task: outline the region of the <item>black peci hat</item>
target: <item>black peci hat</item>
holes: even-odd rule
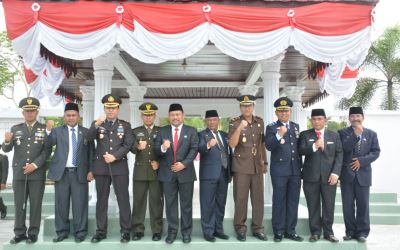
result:
[[[169,112],[176,111],[180,111],[184,112],[183,111],[182,105],[177,103],[172,103],[174,104],[171,104],[169,108]]]
[[[349,115],[355,114],[359,114],[364,115],[362,107],[350,107],[349,111]]]
[[[74,103],[67,103],[65,106],[64,112],[69,110],[73,110],[79,112],[79,108],[78,104]]]
[[[219,116],[216,110],[207,110],[205,114],[205,118],[214,117],[219,117]]]
[[[326,115],[324,109],[313,109],[311,113],[311,117],[316,116],[324,116],[326,119]]]

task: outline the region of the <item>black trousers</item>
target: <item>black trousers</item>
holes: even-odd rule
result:
[[[118,205],[119,209],[120,231],[122,233],[130,233],[131,227],[131,211],[129,199],[129,193],[128,189],[129,181],[129,175],[113,175],[114,184],[113,184],[116,195]],[[96,186],[97,196],[96,211],[97,233],[102,234],[107,234],[107,230],[108,222],[107,217],[109,192],[110,194],[111,177],[108,175],[95,175]]]
[[[225,212],[225,208],[227,196],[228,182],[228,177],[227,170],[221,167],[221,173],[218,179],[214,180],[200,180],[200,195],[201,217],[201,223],[204,236],[205,235],[212,236],[216,232],[220,233],[224,233],[223,225],[223,221]]]
[[[303,188],[307,203],[309,217],[309,221],[310,233],[313,235],[321,235],[322,228],[324,236],[334,235],[332,227],[334,219],[334,215],[335,201],[337,185],[332,186],[328,184],[324,184],[320,182],[311,182],[303,181]],[[322,215],[321,212],[321,205],[322,207]]]
[[[88,183],[79,183],[76,168],[73,169],[66,169],[61,179],[55,183],[55,226],[57,235],[61,236],[62,235],[67,236],[70,231],[70,221],[69,216],[70,206],[70,202],[72,199],[72,211],[74,236],[80,237],[84,237],[87,235],[88,225]]]
[[[177,180],[169,182],[162,182],[165,199],[166,214],[168,225],[168,234],[172,234],[177,235],[179,226],[178,215],[178,197],[179,197],[181,217],[181,232],[182,236],[187,236],[191,235],[193,223],[192,220],[192,206],[193,194],[194,182],[192,181],[183,183],[179,183]]]
[[[346,230],[346,234],[354,237],[358,237],[362,236],[367,237],[370,231],[369,202],[370,186],[361,186],[356,179],[351,183],[341,183],[341,191],[343,207],[343,211],[344,219]]]
[[[275,234],[284,234],[282,233],[294,234],[296,233],[295,229],[297,224],[298,214],[298,209],[300,193],[301,185],[301,176],[275,176],[271,177],[272,181],[273,190],[272,205],[272,224],[273,230]]]

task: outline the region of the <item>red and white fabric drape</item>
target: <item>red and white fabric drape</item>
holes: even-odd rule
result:
[[[25,65],[41,78],[44,70],[52,77],[40,83],[40,86],[50,79],[55,87],[39,86],[43,90],[50,91],[58,88],[62,81],[57,78],[57,72],[51,65],[40,58],[40,43],[56,55],[76,60],[81,60],[95,58],[109,51],[117,44],[134,58],[146,63],[157,63],[185,58],[195,54],[210,41],[225,54],[241,60],[256,61],[273,57],[291,46],[313,60],[332,64],[326,71],[332,74],[326,75],[321,87],[329,93],[340,96],[349,96],[349,91],[337,90],[336,84],[341,77],[346,67],[353,71],[360,66],[368,52],[371,42],[372,6],[338,3],[322,3],[293,8],[268,8],[199,3],[183,4],[129,3],[90,2],[84,1],[61,3],[3,0],[8,33],[16,50],[24,59]]]

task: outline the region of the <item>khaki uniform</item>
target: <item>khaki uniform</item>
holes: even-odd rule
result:
[[[245,233],[247,230],[246,224],[248,199],[249,189],[251,194],[252,210],[252,232],[255,233],[263,232],[264,196],[264,178],[263,174],[266,173],[267,162],[266,159],[266,152],[264,144],[264,123],[261,117],[253,116],[253,121],[245,128],[241,131],[238,144],[234,149],[232,161],[235,209],[234,216],[234,222],[236,233]],[[242,116],[231,119],[228,138],[230,138],[239,126],[241,122],[244,118]]]
[[[158,157],[154,152],[153,145],[159,129],[160,128],[154,125],[150,134],[144,125],[133,129],[133,139],[134,143],[130,151],[136,155],[133,177],[133,200],[132,219],[133,233],[144,233],[145,228],[144,223],[146,211],[147,199],[147,194],[149,191],[149,207],[151,228],[153,233],[161,233],[163,225],[163,199],[161,186],[157,178],[157,170],[153,170],[151,166],[151,161],[158,161]],[[142,150],[138,150],[137,147],[140,141],[146,141],[147,143],[146,149]]]

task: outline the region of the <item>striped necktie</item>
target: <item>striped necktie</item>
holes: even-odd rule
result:
[[[72,164],[75,166],[77,166],[77,140],[75,130],[75,128],[71,128],[71,134],[72,150]]]

